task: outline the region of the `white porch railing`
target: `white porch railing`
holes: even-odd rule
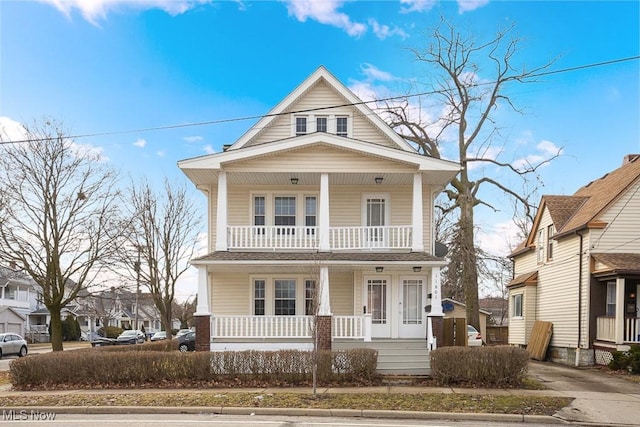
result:
[[[597,317],[596,322],[596,339],[604,341],[611,341],[615,342],[615,317]]]
[[[227,242],[229,249],[319,249],[318,227],[290,226],[228,226]],[[330,249],[341,250],[368,249],[407,249],[412,247],[412,226],[397,226],[369,227],[355,226],[353,227],[329,227],[329,239]]]
[[[330,237],[330,245],[331,249],[402,249],[411,248],[412,242],[412,226],[394,226],[366,227],[358,226],[356,227],[333,227],[329,229]]]
[[[640,343],[640,318],[625,318],[625,335],[624,340],[628,343]]]
[[[311,332],[312,316],[214,316],[212,319],[212,337],[217,338],[311,338]]]
[[[294,338],[311,339],[313,316],[211,316],[211,332],[213,338],[232,339],[241,339],[284,338],[289,339]],[[361,316],[332,316],[332,338],[344,338],[371,341],[371,313]]]
[[[597,317],[596,322],[596,339],[598,340],[616,343],[616,337],[615,333],[616,325],[616,317],[609,317],[603,316],[601,317]],[[624,328],[624,332],[623,339],[624,343],[640,343],[640,318],[634,318],[626,318],[623,320]]]
[[[228,226],[228,247],[231,249],[316,249],[318,246],[317,227],[275,226]]]

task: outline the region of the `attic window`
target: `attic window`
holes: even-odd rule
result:
[[[346,117],[337,117],[336,120],[336,135],[346,137],[348,136],[348,118]]]
[[[307,117],[296,117],[295,120],[295,132],[296,136],[298,136],[303,135],[307,133]]]
[[[327,132],[327,117],[316,117],[316,131],[319,132]]]

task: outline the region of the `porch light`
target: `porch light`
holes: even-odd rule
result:
[[[422,267],[420,266],[414,266],[413,269],[414,273],[415,271],[416,273],[421,271]]]
[[[383,177],[376,177],[375,179],[375,183],[377,184],[381,184],[383,180]]]
[[[384,269],[382,266],[379,266],[375,267],[376,272],[379,273],[383,272],[383,268]]]
[[[291,184],[296,185],[297,185],[299,181],[298,178],[291,178]]]

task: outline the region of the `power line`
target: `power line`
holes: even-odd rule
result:
[[[451,89],[443,89],[439,90],[427,91],[412,94],[394,96],[367,101],[312,108],[286,112],[260,115],[243,116],[239,117],[198,122],[133,129],[116,131],[99,132],[73,135],[66,137],[69,139],[77,139],[94,137],[167,130],[220,124],[251,120],[256,120],[268,117],[274,117],[328,110],[359,105],[400,100],[411,98],[444,93],[451,91]],[[629,57],[571,67],[557,70],[545,71],[532,74],[525,77],[528,79],[582,70],[597,67],[611,65],[640,59],[640,55]],[[48,140],[55,139],[55,137],[46,138],[28,139],[8,141],[0,141],[0,145],[4,144],[25,143],[43,140]],[[478,87],[492,85],[497,81],[473,84],[468,87]]]

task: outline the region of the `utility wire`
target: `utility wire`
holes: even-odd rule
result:
[[[430,95],[446,93],[454,89],[443,89],[439,90],[427,91],[412,94],[394,96],[367,101],[363,101],[352,103],[348,103],[324,107],[319,107],[279,113],[247,116],[190,123],[169,125],[153,127],[114,131],[90,133],[68,136],[67,139],[76,139],[101,136],[105,136],[156,131],[185,128],[220,124],[273,117],[313,112],[360,105],[399,100]],[[526,76],[526,80],[539,77],[570,72],[636,60],[640,59],[640,55],[578,66],[556,70],[544,71]],[[51,140],[57,137],[50,137],[48,138],[27,139],[8,141],[0,141],[0,145],[4,144],[23,143],[45,140]],[[474,84],[470,85],[469,88],[492,85],[497,81]]]

